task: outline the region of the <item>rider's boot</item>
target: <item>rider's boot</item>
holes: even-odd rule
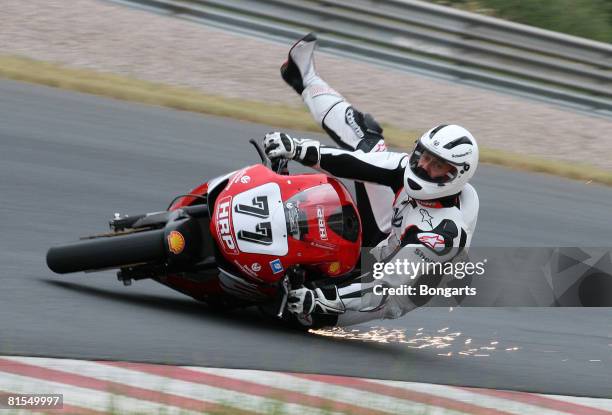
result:
[[[382,134],[383,130],[370,114],[360,112],[344,99],[342,95],[328,85],[316,72],[314,61],[314,52],[317,42],[316,35],[309,33],[293,45],[289,52],[287,61],[281,66],[281,76],[303,99],[313,117],[336,143],[340,147],[350,151],[359,150],[366,152],[386,151],[386,147]],[[375,245],[391,231],[391,206],[394,196],[390,189],[371,183],[356,183],[357,203],[366,227],[368,237],[364,242],[369,245]]]
[[[289,52],[287,61],[281,66],[281,76],[303,99],[313,117],[336,143],[340,147],[350,151],[359,150],[366,152],[387,151],[382,134],[383,130],[370,114],[365,114],[356,109],[339,93],[328,85],[316,72],[314,60],[314,53],[317,43],[317,38],[313,33],[309,33],[293,45]],[[356,183],[357,203],[367,229],[368,236],[364,242],[369,245],[375,245],[389,233],[391,228],[391,206],[394,196],[390,189],[371,183]]]
[[[319,123],[321,123],[331,108],[340,103],[345,102],[344,98],[324,81],[319,76],[316,71],[314,61],[314,53],[317,43],[317,38],[313,33],[309,33],[293,45],[289,52],[287,61],[281,67],[281,74],[286,83],[290,85],[298,94],[300,94],[315,120]],[[351,143],[354,150],[357,143]]]
[[[303,99],[317,123],[321,124],[324,129],[339,146],[346,149],[355,150],[364,137],[356,135],[352,130],[348,122],[356,123],[353,115],[355,111],[342,95],[328,85],[316,72],[314,61],[314,53],[317,43],[317,38],[313,33],[309,33],[293,45],[289,52],[287,61],[281,67],[281,74],[286,83],[290,85]],[[347,113],[347,120],[345,123],[345,113]],[[383,137],[379,135],[379,140]]]
[[[317,38],[313,33],[309,33],[301,39],[296,42],[291,48],[288,55],[288,59],[281,65],[281,75],[287,84],[289,84],[300,96],[306,87],[312,84],[318,77],[315,70],[313,54],[317,43]]]

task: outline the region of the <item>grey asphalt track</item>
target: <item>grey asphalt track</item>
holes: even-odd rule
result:
[[[116,281],[113,272],[56,276],[45,267],[45,252],[51,245],[75,240],[79,236],[103,231],[113,212],[138,213],[163,210],[172,196],[186,191],[208,178],[258,161],[256,154],[246,143],[250,137],[260,137],[272,127],[133,104],[20,83],[0,81],[0,354],[33,355],[94,359],[110,359],[337,374],[612,398],[612,309],[463,309],[433,308],[417,310],[398,320],[362,325],[343,332],[327,332],[322,335],[287,332],[248,309],[222,315],[151,281],[141,281],[126,289]],[[609,246],[612,229],[612,188],[482,165],[474,182],[482,201],[475,246]]]

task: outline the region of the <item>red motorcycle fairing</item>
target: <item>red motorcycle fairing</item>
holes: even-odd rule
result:
[[[207,196],[211,215],[210,235],[224,259],[236,269],[226,271],[227,276],[217,269],[206,275],[168,275],[157,281],[194,298],[211,303],[236,299],[257,302],[263,297],[272,298],[276,292],[276,283],[284,274],[284,270],[294,265],[306,266],[319,275],[338,276],[350,271],[356,266],[361,245],[361,222],[350,193],[338,180],[322,174],[278,175],[263,165],[258,164],[218,177],[191,190],[189,195]],[[169,210],[174,210],[202,202],[201,197],[183,196],[175,201]],[[232,277],[232,272],[240,272],[239,276]]]
[[[339,181],[323,174],[279,175],[259,163],[238,171],[231,176],[226,186],[217,196],[211,214],[210,231],[225,259],[237,267],[244,276],[261,283],[274,283],[282,277],[286,269],[295,265],[310,267],[327,276],[337,276],[347,273],[355,267],[361,246],[361,223],[350,193]]]
[[[167,211],[131,216],[116,217],[109,222],[111,232],[92,236],[83,241],[50,248],[47,254],[47,264],[51,270],[60,273],[119,268],[117,277],[127,285],[136,280],[151,278],[171,288],[215,306],[230,307],[260,304],[275,306],[287,286],[279,283],[292,266],[305,267],[304,277],[309,280],[343,275],[353,270],[359,257],[361,242],[361,222],[354,203],[347,189],[337,180],[322,174],[280,175],[259,164],[215,178],[176,198]]]

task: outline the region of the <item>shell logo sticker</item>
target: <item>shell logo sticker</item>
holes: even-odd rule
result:
[[[333,275],[339,272],[340,268],[340,263],[338,262],[334,262],[330,264],[328,268],[328,273],[332,275]]]
[[[170,251],[171,252],[176,255],[180,254],[184,250],[185,246],[185,240],[183,236],[180,232],[176,231],[171,231],[167,237],[168,246]]]

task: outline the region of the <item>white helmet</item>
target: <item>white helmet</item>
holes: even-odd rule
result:
[[[464,128],[457,125],[440,125],[424,133],[417,141],[404,173],[404,189],[410,197],[420,200],[431,200],[459,193],[475,172],[478,164],[479,153],[476,141],[470,132]],[[444,176],[439,178],[432,178],[422,169],[418,167],[419,161],[424,152],[428,152],[452,165],[454,168]]]

